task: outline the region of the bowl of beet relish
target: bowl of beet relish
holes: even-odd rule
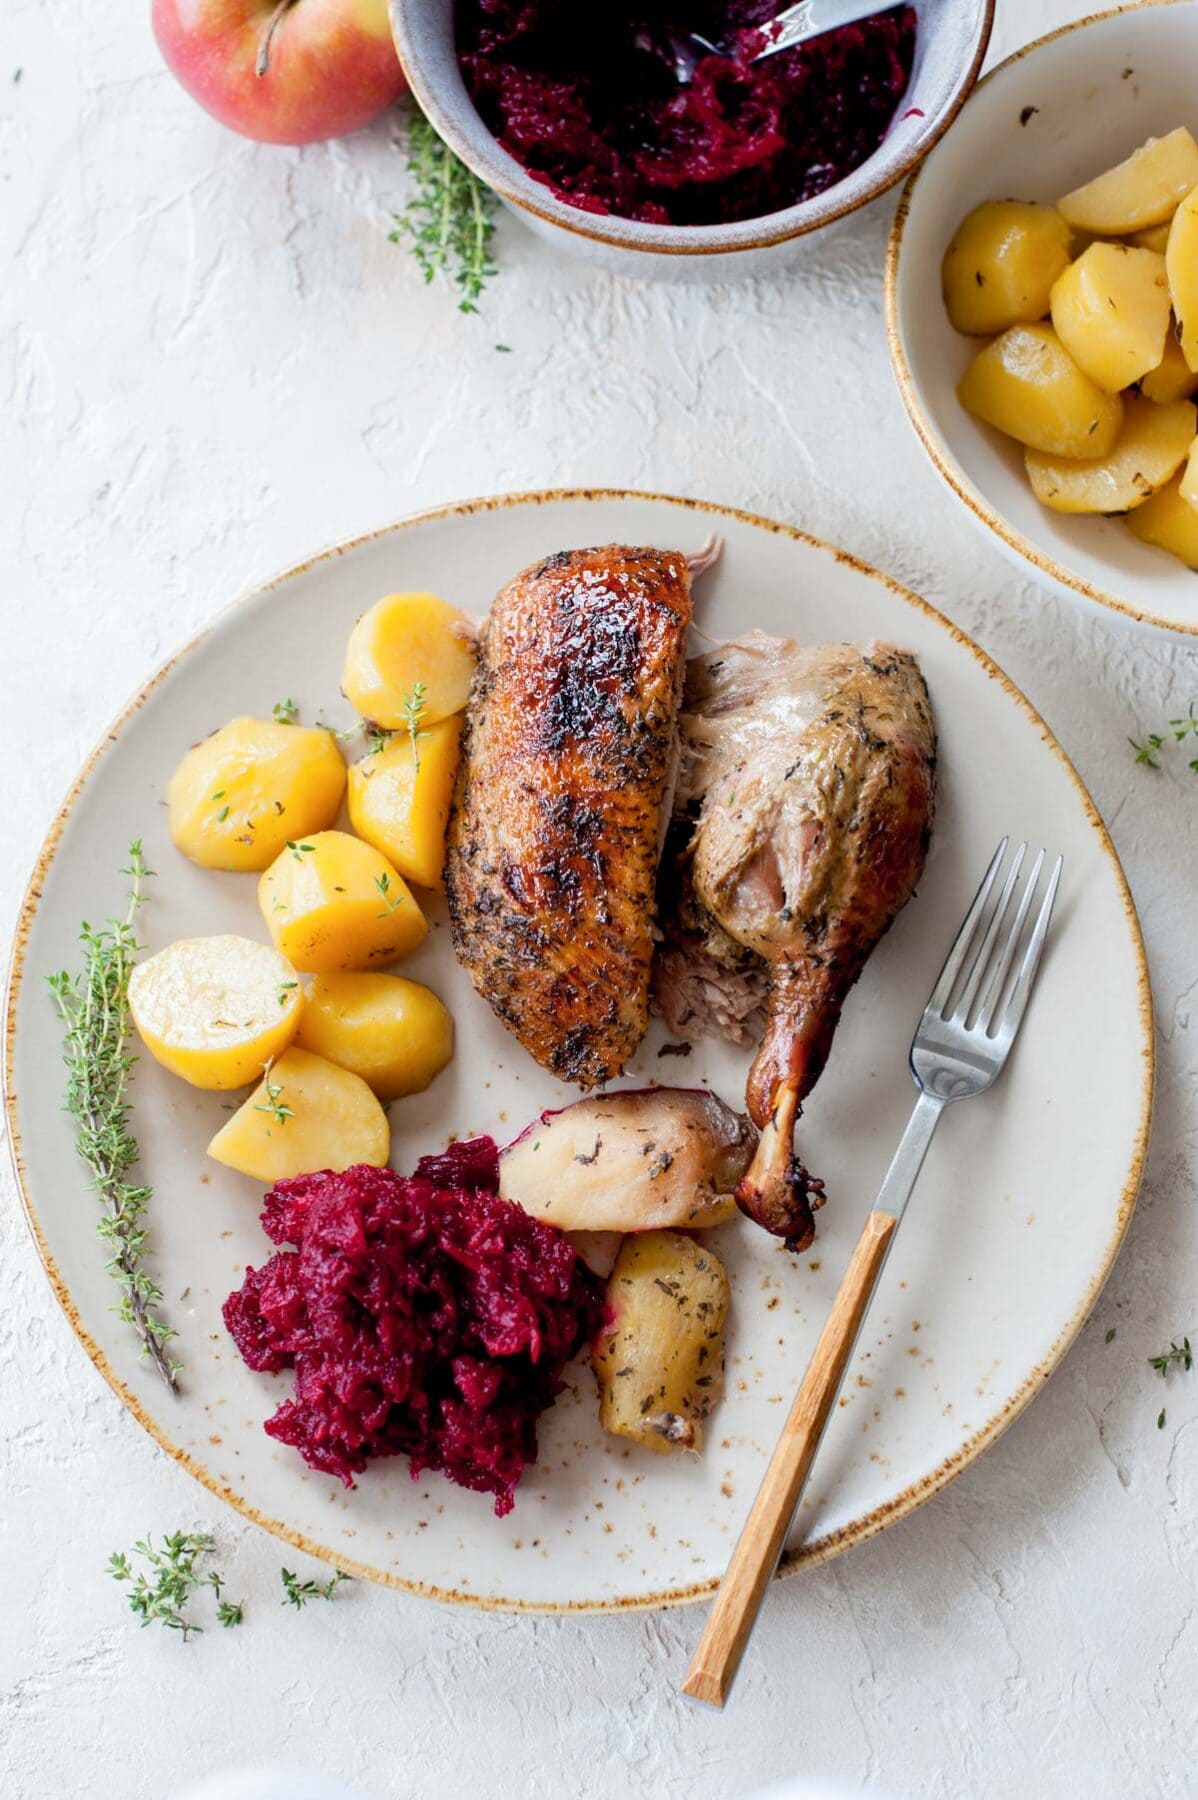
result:
[[[573,0],[390,0],[394,36],[414,96],[456,154],[536,230],[624,272],[718,276],[747,272],[786,255],[802,237],[862,206],[909,173],[944,132],[973,86],[989,39],[995,0],[914,0],[761,60],[762,28],[781,11],[783,0],[613,0],[592,8]],[[677,49],[693,44],[692,33],[704,41],[680,79]]]

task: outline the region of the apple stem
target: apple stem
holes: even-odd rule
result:
[[[257,56],[255,73],[260,79],[268,73],[271,48],[274,36],[285,13],[295,4],[295,0],[279,0],[264,32]]]

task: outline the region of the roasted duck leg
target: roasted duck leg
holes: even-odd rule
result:
[[[484,629],[449,832],[446,885],[455,951],[479,992],[537,1061],[560,1077],[588,1089],[618,1076],[645,1033],[654,936],[656,871],[677,763],[677,722],[691,605],[691,569],[683,553],[612,546],[559,553],[517,576],[499,593]]]
[[[705,955],[731,970],[764,966],[768,980],[767,1023],[748,1081],[748,1111],[763,1133],[752,1165],[736,1191],[742,1211],[797,1249],[806,1248],[814,1235],[812,1210],[823,1198],[794,1156],[793,1133],[801,1105],[824,1067],[843,1002],[875,945],[911,894],[925,864],[934,800],[935,734],[928,694],[914,656],[886,645],[813,647],[752,634],[690,663],[681,722],[683,755],[676,810],[696,821],[686,852],[691,921],[703,935]]]

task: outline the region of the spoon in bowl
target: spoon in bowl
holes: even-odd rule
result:
[[[743,34],[746,44],[759,39],[759,46],[746,57],[749,62],[757,62],[800,45],[823,34],[889,9],[877,6],[877,0],[799,0],[765,24]],[[657,55],[671,67],[680,86],[690,85],[699,63],[707,57],[726,53],[720,47],[697,33],[668,29],[658,33],[644,27],[634,39],[638,49]]]

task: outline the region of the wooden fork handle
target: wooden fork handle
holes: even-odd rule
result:
[[[763,1598],[775,1569],[800,1498],[847,1369],[866,1312],[899,1220],[889,1212],[875,1210],[868,1216],[828,1318],[722,1582],[682,1687],[683,1694],[720,1708],[728,1697]]]

